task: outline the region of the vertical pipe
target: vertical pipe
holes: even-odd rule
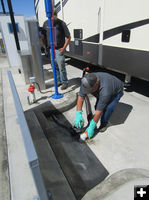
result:
[[[52,31],[53,37],[53,41],[54,55],[54,59],[55,57],[55,37],[54,24],[54,18],[52,18]],[[52,11],[54,14],[54,0],[52,0]]]
[[[53,41],[52,26],[52,0],[45,0],[45,5],[46,15],[48,18],[49,25],[50,41],[51,50],[52,64],[53,68],[54,80],[55,90],[55,94],[51,96],[53,97],[51,98],[57,99],[61,98],[63,95],[58,93],[57,80],[56,76],[55,63],[54,52]]]
[[[7,0],[7,2],[9,10],[11,21],[13,29],[15,39],[17,50],[20,51],[20,46],[17,32],[16,27],[14,16],[12,7],[11,0]]]
[[[2,10],[3,8],[3,14],[7,14],[6,13],[3,0],[1,0]]]

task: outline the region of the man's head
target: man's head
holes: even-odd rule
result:
[[[57,21],[57,12],[55,8],[54,10],[53,17],[54,23],[58,22]]]
[[[81,81],[82,87],[82,92],[85,94],[91,93],[96,91],[99,87],[99,80],[95,73],[89,73],[83,77]]]

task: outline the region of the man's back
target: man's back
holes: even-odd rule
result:
[[[102,72],[99,72],[95,74],[98,76],[98,77],[100,81],[100,92],[102,92],[104,96],[109,95],[115,95],[119,93],[123,88],[123,82],[116,77],[110,74]]]

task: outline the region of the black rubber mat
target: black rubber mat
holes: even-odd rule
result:
[[[37,116],[42,127],[45,132],[46,136],[55,155],[57,160],[59,163],[62,169],[64,174],[68,181],[71,187],[71,188],[77,199],[81,199],[86,193],[88,191],[95,186],[105,179],[105,178],[108,174],[108,172],[92,151],[90,149],[86,143],[80,143],[77,138],[72,136],[70,132],[71,132],[71,126],[64,116],[61,114],[57,114],[59,115],[56,115],[58,121],[65,125],[68,129],[58,125],[53,119],[51,116],[47,118],[48,122],[48,126],[45,131],[45,119],[43,123],[43,121],[41,115]]]
[[[77,137],[71,136],[72,129],[71,125],[65,117],[60,113],[54,114],[49,112],[45,112],[46,109],[44,107],[44,114],[42,110],[35,109],[31,111],[25,112],[26,117],[31,133],[33,139],[35,143],[38,150],[38,154],[39,160],[41,164],[41,170],[44,175],[44,181],[47,189],[49,189],[52,194],[54,200],[65,199],[73,200],[74,199],[80,200],[87,192],[106,178],[109,172],[106,169],[91,150],[86,143],[80,143]],[[47,143],[43,143],[43,148],[41,143],[40,145],[41,136],[42,131],[42,137],[46,137]],[[34,121],[33,117],[30,113],[32,111],[38,120]],[[48,142],[49,145],[48,150],[46,146]],[[58,195],[59,192],[62,195]],[[39,152],[41,151],[44,152],[44,153]],[[45,162],[47,158],[47,163]],[[51,166],[51,162],[52,164],[52,169]],[[44,164],[42,163],[44,160]]]
[[[55,200],[76,200],[76,198],[65,176],[64,175],[60,165],[59,164],[51,147],[48,142],[37,118],[34,112],[30,111],[29,112],[25,112],[25,116],[30,130],[34,145],[37,153],[40,166],[41,173],[42,175],[46,190],[48,191],[49,190],[52,195],[52,199]],[[42,117],[42,112],[41,115]]]

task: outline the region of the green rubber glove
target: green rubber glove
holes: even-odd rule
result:
[[[76,118],[74,122],[75,127],[78,128],[82,128],[80,127],[84,126],[84,120],[82,116],[82,110],[78,111],[76,111]]]
[[[89,126],[88,127],[85,131],[86,132],[87,130],[88,135],[89,140],[94,134],[94,129],[96,128],[96,124],[98,124],[92,119]]]

